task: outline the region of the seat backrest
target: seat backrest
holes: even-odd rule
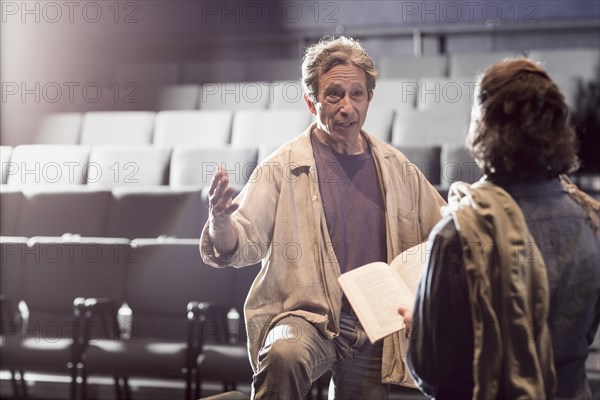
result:
[[[205,265],[200,258],[197,239],[160,240],[148,239],[135,239],[132,243],[137,263],[130,264],[127,278],[126,301],[133,312],[132,326],[133,325],[132,339],[139,337],[150,337],[180,339],[185,339],[186,308],[189,301],[214,301],[230,306],[233,287],[232,268],[218,269]]]
[[[307,111],[285,110],[266,110],[256,111],[245,110],[235,112],[233,122],[231,141],[232,146],[239,146],[280,145],[296,137],[308,127],[312,116]]]
[[[472,105],[474,101],[475,91],[477,83],[475,79],[453,77],[455,78],[423,78],[419,80],[417,100],[417,110],[435,110],[439,112],[445,112],[449,114],[464,114],[465,118],[469,118]]]
[[[162,185],[167,183],[168,169],[171,152],[170,148],[146,145],[98,145],[92,147],[87,175],[87,183],[89,187],[110,188],[116,186],[147,185]]]
[[[155,110],[193,110],[197,109],[199,99],[200,89],[199,85],[191,84],[179,84],[177,85],[167,85],[160,88],[156,102]]]
[[[578,84],[586,84],[598,77],[600,73],[600,50],[589,48],[590,49],[582,48],[580,49],[542,50],[533,50],[528,54],[529,58],[540,63],[557,85],[565,97],[567,104],[571,107],[577,106]]]
[[[185,63],[183,66],[183,83],[192,84],[200,84],[212,82],[240,82],[244,80],[246,75],[246,63],[234,61],[212,61],[200,62],[195,62]]]
[[[63,337],[70,337],[72,332],[73,302],[76,297],[112,299],[118,304],[122,303],[125,287],[126,265],[136,263],[128,240],[113,238],[81,238],[75,241],[69,241],[56,237],[37,237],[31,239],[24,257],[25,269],[23,280],[23,297],[30,311],[29,331],[35,331],[50,338]]]
[[[144,111],[102,111],[100,112],[89,112],[84,114],[82,123],[81,140],[81,144],[93,145],[104,144],[118,144],[122,145],[143,144],[150,144],[151,142],[155,113]]]
[[[498,52],[474,53],[454,53],[450,55],[449,62],[449,77],[466,77],[472,80],[474,80],[487,69],[491,65],[508,58],[512,58],[519,55],[517,52],[507,51],[502,51]]]
[[[258,82],[235,82],[213,83],[205,83],[201,87],[199,108],[205,110],[263,110],[267,109],[271,96],[271,87],[269,82],[256,81]]]
[[[19,235],[31,237],[36,236],[58,236],[68,233],[86,236],[105,236],[109,202],[111,196],[109,191],[96,190],[85,187],[65,187],[45,188],[27,188],[23,190],[23,202],[16,230]]]
[[[11,146],[0,146],[0,154],[1,176],[1,183],[4,184],[7,182],[7,171],[11,158],[13,147]]]
[[[173,110],[193,110],[197,109],[199,96],[199,86],[191,84],[187,85],[172,84],[170,85],[159,85],[152,83],[146,83],[135,86],[135,91],[131,88],[124,96],[122,100],[124,106],[119,110],[136,111],[150,111]]]
[[[300,81],[298,80],[291,80],[289,81],[277,81],[271,82],[271,91],[272,97],[268,104],[268,108],[274,110],[296,110],[308,112],[307,107],[303,96],[304,90]]]
[[[389,143],[391,135],[395,111],[391,109],[370,109],[367,114],[367,117],[363,126],[363,129],[368,133],[384,141]]]
[[[21,188],[15,187],[8,185],[0,185],[0,236],[16,236],[17,232],[18,222],[21,216],[21,209],[24,202],[23,194]]]
[[[27,245],[27,238],[23,237],[0,236],[0,293],[6,302],[6,308],[1,309],[2,315],[0,315],[2,324],[0,331],[3,333],[17,333],[16,325],[10,326],[4,325],[16,322],[17,306],[22,297],[22,279],[24,266],[23,259]],[[4,315],[4,311],[8,311],[11,315]]]
[[[289,80],[298,79],[301,75],[301,61],[296,59],[257,59],[249,62],[246,79],[248,80],[257,81]]]
[[[107,226],[107,236],[113,237],[140,238],[156,238],[163,235],[184,238],[199,238],[203,227],[208,217],[208,205],[204,202],[199,188],[189,189],[177,189],[167,186],[160,186],[156,187],[113,187]]]
[[[409,110],[415,108],[418,91],[418,82],[416,79],[402,78],[391,78],[389,79],[382,79],[378,80],[369,108],[370,111],[381,109],[386,110],[390,109],[395,110]]]
[[[256,147],[237,147],[227,146],[219,148],[208,149],[203,147],[179,146],[174,148],[171,163],[169,184],[173,187],[190,186],[201,187],[210,185],[213,176],[218,169],[220,165],[225,165],[228,172],[231,185],[240,187],[246,184],[257,164],[257,155],[258,151]]]
[[[122,84],[132,83],[141,84],[149,83],[156,84],[176,84],[179,79],[179,75],[180,67],[178,63],[151,63],[137,64],[132,63],[128,64],[123,64],[116,67],[116,81]]]
[[[464,144],[445,144],[442,146],[441,161],[441,172],[442,170],[441,183],[442,187],[449,187],[453,182],[460,181],[470,183],[474,183],[482,177],[482,173],[480,169],[473,158],[466,149]]]
[[[244,305],[252,285],[261,268],[261,264],[260,263],[240,268],[233,268],[233,301],[232,306],[237,312],[239,316],[238,323],[238,327],[229,326],[230,336],[232,341],[242,344],[246,343],[246,338],[248,334],[252,335],[251,340],[259,340],[259,330],[257,326],[256,329],[251,328],[250,332],[246,332],[244,324]],[[238,333],[236,338],[234,333]]]
[[[82,145],[19,145],[14,148],[11,156],[11,160],[7,167],[7,184],[18,186],[41,185],[80,185],[86,183],[86,174],[89,158],[90,147]]]
[[[410,112],[396,113],[394,122],[391,142],[396,146],[411,145],[440,145],[444,143],[463,144],[467,134],[469,123],[469,117],[461,115],[451,114],[434,110],[415,110]]]
[[[33,140],[35,144],[75,144],[79,143],[79,137],[82,119],[82,113],[66,112],[64,113],[52,113],[44,116],[40,122],[39,126],[35,133]]]
[[[421,57],[415,57],[411,55],[392,55],[388,56],[384,56],[380,58],[379,67],[382,79],[399,78],[403,78],[416,79],[427,76],[446,76],[447,64],[447,60],[446,56],[437,56],[429,55]]]
[[[440,165],[441,147],[436,145],[425,146],[415,145],[404,145],[397,148],[414,164],[418,167],[432,185],[436,185],[440,184]]]
[[[154,133],[154,144],[164,146],[187,145],[210,147],[216,147],[223,146],[229,143],[233,114],[233,112],[228,110],[197,110],[195,111],[164,111],[157,113],[155,122]]]

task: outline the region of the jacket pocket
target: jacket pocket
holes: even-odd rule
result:
[[[420,233],[418,223],[417,212],[398,207],[396,210],[397,214],[398,231],[400,235],[400,239],[402,244],[402,252],[410,247],[419,243]]]

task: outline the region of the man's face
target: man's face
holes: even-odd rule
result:
[[[342,142],[349,139],[353,139],[357,137],[365,121],[372,94],[367,91],[366,80],[366,74],[364,70],[352,64],[338,65],[319,77],[319,87],[315,104],[305,96],[309,109],[312,114],[317,116],[317,127],[330,135],[334,140]]]

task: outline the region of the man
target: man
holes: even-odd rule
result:
[[[560,176],[577,168],[575,134],[567,124],[568,110],[560,90],[540,66],[526,59],[515,59],[494,64],[482,75],[474,108],[467,146],[485,174],[481,181],[473,185],[457,184],[451,188],[446,216],[434,229],[430,237],[431,249],[421,281],[413,315],[409,352],[409,366],[421,390],[437,399],[547,398],[590,399],[591,394],[585,371],[585,361],[600,319],[600,282],[599,203],[583,193]]]
[[[317,120],[305,132],[276,151],[257,168],[238,198],[232,201],[233,189],[229,187],[227,173],[223,168],[214,175],[210,190],[210,216],[201,238],[201,251],[204,262],[217,267],[230,265],[243,266],[262,260],[262,268],[249,293],[245,307],[251,362],[255,371],[252,390],[255,399],[300,399],[305,397],[314,381],[330,369],[334,373],[330,390],[339,399],[380,399],[388,397],[389,383],[407,383],[408,376],[399,357],[400,336],[393,335],[372,346],[342,292],[336,278],[343,272],[373,261],[390,261],[404,249],[424,240],[441,216],[439,210],[443,200],[417,169],[398,150],[361,131],[375,87],[376,72],[372,61],[359,43],[349,38],[342,37],[337,39],[326,39],[307,49],[302,67],[306,104]]]

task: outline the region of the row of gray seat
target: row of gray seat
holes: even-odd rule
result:
[[[86,145],[109,144],[153,144],[161,146],[188,145],[212,147],[230,144],[234,146],[255,146],[259,144],[273,147],[281,144],[302,132],[314,118],[307,111],[295,110],[242,110],[238,111],[212,110],[168,111],[155,112],[131,111],[73,113],[59,113],[47,115],[43,120],[33,139],[33,144],[82,144]],[[400,108],[394,109],[382,101],[370,109],[364,127],[366,131],[387,142],[399,145],[454,143],[463,143],[467,132],[470,117],[469,104],[448,103],[444,106],[419,109]],[[402,86],[403,82],[397,81],[398,86]],[[388,94],[393,95],[395,89]]]
[[[71,398],[86,398],[85,384],[88,376],[114,377],[119,399],[123,391],[128,395],[127,378],[142,377],[185,380],[188,388],[185,398],[190,398],[193,381],[210,378],[214,371],[208,371],[201,376],[195,374],[198,356],[233,340],[243,349],[245,338],[241,320],[224,321],[227,310],[240,315],[249,288],[259,267],[218,270],[201,263],[197,240],[157,239],[137,239],[131,242],[122,238],[3,237],[0,241],[2,258],[0,291],[2,303],[2,331],[0,369],[12,372],[16,398],[26,395],[27,384],[17,382],[16,373],[40,372],[71,376]],[[208,302],[220,312],[198,326],[192,312]],[[232,370],[238,369],[246,382],[250,381],[252,372],[246,355],[241,366],[228,366]],[[226,380],[228,376],[220,376],[218,381]]]
[[[52,236],[73,235],[99,237],[154,238],[161,236],[184,238],[199,238],[202,228],[208,217],[207,193],[199,188],[177,189],[168,187],[116,188],[110,190],[92,189],[84,187],[60,187],[52,188],[44,187],[28,188],[23,190],[13,189],[3,186],[0,191],[0,210],[2,217],[0,223],[0,234],[4,236]]]
[[[130,64],[118,66],[115,72],[115,78],[119,82],[125,82],[136,85],[139,101],[127,104],[133,108],[150,106],[157,110],[185,107],[199,108],[212,107],[288,108],[301,98],[299,82],[293,82],[300,78],[300,60],[292,59],[256,60],[249,62],[202,62],[188,63],[181,66],[176,63]],[[399,79],[416,82],[424,78],[434,79],[448,77],[454,80],[473,80],[490,65],[503,59],[523,55],[516,51],[498,51],[482,53],[455,53],[448,55],[425,55],[419,58],[408,55],[386,55],[375,61],[381,76],[381,81]],[[595,78],[600,60],[600,51],[592,48],[533,50],[526,52],[527,57],[542,63],[564,92],[570,105],[574,105],[577,77],[587,81]],[[228,93],[232,98],[235,92],[240,98],[245,96],[254,101],[238,101],[237,105],[232,101],[227,103],[217,98]],[[207,90],[194,89],[195,84],[208,85]],[[157,84],[172,88],[179,83],[180,89],[162,89]],[[276,85],[267,91],[268,82],[272,82]],[[265,100],[268,92],[273,94],[270,101]],[[247,82],[236,88],[234,82]],[[154,99],[152,104],[145,100]]]
[[[299,78],[301,60],[293,58],[287,59],[261,59],[248,62],[230,61],[191,62],[180,65],[176,63],[128,64],[118,65],[115,70],[115,77],[122,81],[160,82],[165,84],[217,82],[222,81],[291,80]],[[425,55],[418,57],[408,54],[389,54],[376,59],[375,63],[383,78],[405,77],[415,79],[428,76],[448,76],[452,77],[473,76],[493,63],[505,58],[524,54],[514,51],[499,51],[480,53],[453,53],[446,55]],[[528,58],[543,62],[552,73],[568,71],[584,75],[589,70],[586,64],[598,58],[598,49],[590,48],[534,49],[527,51]],[[574,65],[573,58],[581,61]]]
[[[254,169],[259,161],[264,159],[277,145],[254,147],[238,147],[232,146],[212,147],[181,145],[173,147],[142,145],[121,146],[117,145],[23,145],[13,148],[5,146],[1,147],[2,181],[9,188],[40,186],[58,187],[63,185],[78,186],[84,185],[89,188],[102,189],[117,187],[136,187],[168,185],[174,188],[208,186],[219,165],[224,165],[229,173],[232,184],[241,187],[249,180]],[[462,145],[442,144],[396,146],[423,171],[432,184],[446,187],[456,180],[473,181],[477,179],[478,168]]]

